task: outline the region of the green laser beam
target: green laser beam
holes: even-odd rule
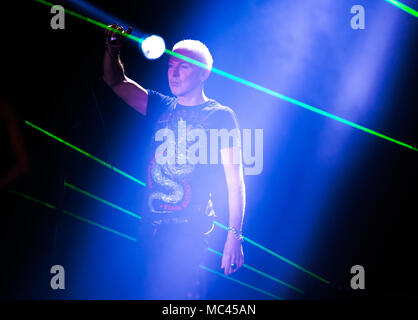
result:
[[[37,203],[45,206],[52,209],[56,209],[56,207],[46,202],[44,202],[31,196],[25,194],[17,191],[15,190],[9,190],[9,192],[13,193],[29,200],[31,200]]]
[[[418,151],[417,148],[410,145],[377,132],[355,123],[325,111],[284,95],[251,82],[219,70],[214,69],[214,72],[221,74],[228,78],[232,79],[238,82],[245,84],[258,90],[278,98],[296,105],[321,115],[330,118],[339,122],[368,133],[389,141],[416,151]]]
[[[79,192],[96,200],[106,204],[116,209],[138,218],[142,218],[134,213],[116,205],[88,192],[66,182],[63,183],[67,186]],[[245,237],[244,239],[265,251],[272,254],[277,257],[297,268],[320,280],[326,283],[330,283],[329,282],[302,267],[301,267],[285,258],[264,247]],[[301,290],[286,283],[278,279],[274,279],[274,281],[278,282],[293,289],[300,292]],[[228,228],[220,223],[214,220],[214,224],[215,224],[228,231]],[[255,269],[253,271],[258,272],[256,273],[262,274],[262,272]],[[221,254],[211,248],[212,252],[219,254]],[[252,267],[247,266],[248,269],[251,269]],[[263,274],[269,277],[271,277],[266,274]]]
[[[312,272],[300,266],[270,250],[263,246],[248,238],[243,236],[244,240],[265,251],[282,260],[293,266],[298,269],[304,272],[321,281],[327,284],[330,282]]]
[[[84,218],[69,211],[63,209],[61,212],[67,215],[79,220],[97,227],[125,238],[135,242],[137,241],[137,239],[100,224],[88,219]],[[233,278],[227,277],[222,274],[210,269],[203,266],[199,266],[204,270],[209,271],[245,286],[273,297],[278,299],[282,299],[281,298],[261,289],[257,288],[253,286]],[[46,202],[40,200],[33,197],[17,191],[13,190],[8,190],[11,192],[24,198],[35,202],[45,206],[52,209],[56,209],[56,207]],[[66,183],[66,187],[67,186],[75,190],[92,197],[92,198],[102,202],[115,208],[124,211],[124,209],[112,204],[89,193],[76,187]],[[211,251],[220,254],[214,250]]]
[[[69,211],[63,209],[61,212],[69,216],[84,222],[102,229],[125,238],[135,242],[137,242],[137,239],[100,224],[88,219],[84,218]],[[220,273],[206,267],[200,266],[203,269],[210,272],[236,282],[242,285],[270,296],[280,300],[281,298],[261,289],[255,287],[251,285],[230,277],[227,277]],[[8,190],[11,192],[26,199],[33,201],[37,203],[45,206],[54,210],[56,207],[46,202],[40,200],[33,197],[17,191],[13,190]],[[84,193],[84,191],[80,189],[70,185],[67,183],[67,187],[74,187],[74,190]],[[106,201],[103,202],[115,208],[118,207],[113,205]],[[93,196],[94,200],[95,199],[100,201],[97,197]],[[90,193],[89,196],[92,196]]]
[[[410,145],[382,134],[350,121],[320,109],[312,106],[269,89],[255,83],[236,76],[213,67],[211,71],[227,78],[255,89],[303,108],[332,119],[357,129],[363,131],[381,138],[416,151],[418,151],[418,148],[414,147]],[[170,55],[180,58],[188,62],[207,69],[207,65],[203,63],[190,58],[167,49],[166,48],[165,52]]]
[[[279,279],[261,271],[246,264],[243,264],[243,268],[244,267],[267,278],[285,286],[294,290],[300,293],[304,294],[304,291]],[[220,256],[224,255],[222,253],[210,248],[207,250]]]
[[[408,148],[413,150],[418,151],[418,148],[414,147],[410,145],[382,134],[350,121],[320,109],[312,106],[269,89],[255,83],[236,76],[213,67],[211,71],[232,80],[250,87],[270,95],[288,102],[321,115],[332,119],[344,124],[386,140]],[[209,68],[206,64],[195,60],[188,57],[166,49],[165,53],[179,58],[203,68]]]
[[[302,271],[319,280],[327,284],[330,282],[312,272],[306,269],[287,259],[283,257],[269,249],[244,236],[243,235],[244,240],[270,254],[276,257]],[[214,220],[214,224],[226,230],[228,230],[228,228],[222,224]]]
[[[115,171],[130,179],[135,181],[144,186],[146,186],[142,182],[127,174],[105,162],[94,156],[77,147],[76,147],[60,138],[37,126],[33,124],[28,121],[25,121],[26,124],[34,128],[58,141],[90,158]],[[244,237],[246,241],[275,256],[310,275],[328,284],[328,282],[319,276],[311,272],[281,256],[266,248],[260,245],[248,238]],[[110,202],[106,203],[117,209],[122,209],[122,211],[138,218],[139,216],[129,211],[117,206],[110,203]],[[215,224],[227,230],[229,229],[216,221],[214,221]],[[98,200],[104,203],[105,200],[97,197],[96,201]],[[87,192],[83,194],[87,194]]]
[[[61,212],[72,217],[100,228],[115,234],[136,242],[138,240],[134,238],[125,234],[100,224],[77,215],[66,210],[61,210]],[[56,207],[55,206],[48,203],[40,200],[33,197],[17,191],[13,190],[8,190],[11,192],[26,199],[33,201],[37,203],[45,206],[52,209],[56,209]]]
[[[260,292],[264,294],[272,297],[279,300],[283,300],[284,299],[280,297],[271,293],[256,287],[252,285],[239,280],[231,277],[230,276],[226,276],[223,274],[207,267],[200,265],[200,268],[206,271],[208,271],[216,275],[235,282],[239,284],[247,287],[256,291]]]
[[[384,0],[387,2],[410,14],[416,17],[418,17],[418,13],[417,11],[402,3],[398,1],[394,0]]]
[[[71,188],[76,191],[77,191],[85,195],[110,206],[116,209],[134,216],[140,218],[142,218],[141,217],[123,208],[113,204],[99,197],[92,194],[73,185],[72,185],[65,181],[64,185]],[[295,287],[265,273],[261,271],[249,266],[244,264],[243,266],[250,270],[266,277],[272,280],[288,287],[298,292],[303,293],[305,293],[303,291]],[[214,249],[208,248],[209,251],[219,255],[222,256],[222,254]]]
[[[62,212],[63,213],[74,218],[92,225],[125,238],[135,242],[137,241],[137,239],[100,224],[88,219],[84,218],[69,211],[63,209]],[[114,208],[124,212],[128,210],[126,210],[109,202],[91,194],[72,185],[66,182],[65,181],[65,185],[94,199],[102,202]],[[282,299],[274,295],[261,289],[255,287],[233,278],[227,277],[222,274],[208,268],[201,266],[201,268],[234,281],[250,288],[258,291],[278,299]],[[30,196],[14,190],[9,191],[13,193],[22,197],[40,204],[52,209],[55,209],[56,207],[50,204]],[[275,278],[267,275],[251,267],[249,268],[258,273],[266,275],[270,279],[274,280]],[[297,291],[302,291],[300,290],[277,279],[278,282],[295,289]],[[216,251],[212,249],[208,249],[217,254],[221,254]],[[127,213],[132,214],[128,211]]]
[[[314,107],[261,86],[218,69],[212,67],[212,71],[220,75],[248,86],[283,100],[299,106],[350,126],[381,138],[411,149],[417,151],[418,149],[412,146],[357,124],[322,110]],[[306,273],[326,283],[330,283],[328,281],[281,256],[255,242],[248,238],[244,237],[246,241],[273,255],[297,268]],[[166,49],[165,53],[169,54],[204,68],[208,68],[206,65],[198,61]],[[69,14],[104,28],[109,29],[107,25],[96,21],[69,10],[66,10]],[[412,14],[416,13],[414,10],[396,1],[385,0],[404,9],[409,9],[413,11]],[[142,43],[143,39],[120,33],[117,29],[110,28],[114,31],[136,41]],[[108,164],[84,152],[82,152],[84,154],[116,171],[116,169]],[[61,139],[58,140],[70,146],[76,150],[81,152],[82,150],[66,143]],[[35,0],[39,2],[51,6],[54,4],[41,0]],[[145,186],[144,182],[137,182]],[[228,229],[223,226],[226,230]]]
[[[128,239],[135,242],[137,241],[137,239],[122,233],[110,228],[103,225],[77,215],[66,210],[62,210],[63,213],[77,219],[95,226],[110,232]]]
[[[65,180],[64,185],[73,189],[74,190],[79,192],[85,195],[112,207],[116,209],[139,218],[143,218],[123,208],[101,198],[88,192],[68,183]],[[261,271],[251,267],[244,264],[244,268],[245,267],[253,271],[270,279],[279,283],[295,290],[301,293],[305,293],[303,291],[291,285],[284,282],[265,273]],[[214,253],[222,256],[222,254],[214,249],[208,248],[208,250]],[[226,230],[229,229],[222,225],[225,228]],[[219,225],[221,225],[220,223],[216,222]]]
[[[128,174],[117,168],[96,157],[85,151],[69,143],[64,140],[45,130],[26,120],[25,119],[25,124],[26,124],[37,130],[58,141],[78,152],[88,157],[88,158],[92,159],[106,167],[116,172],[137,183],[145,187],[146,185],[145,183]]]
[[[288,102],[321,115],[332,119],[362,131],[402,146],[418,152],[418,148],[414,147],[410,145],[382,134],[350,121],[325,111],[284,95],[250,81],[244,79],[221,70],[216,68],[212,68],[211,71],[227,78],[250,87]],[[100,27],[107,29],[110,29],[116,33],[138,42],[142,43],[144,39],[132,36],[125,33],[122,33],[118,30],[111,28],[104,24],[69,10],[64,10],[68,13],[76,17]],[[207,65],[199,61],[190,58],[167,49],[165,49],[165,53],[182,59],[188,62],[204,68],[208,69]],[[395,5],[396,5],[404,10],[415,11],[412,9],[396,1],[385,0]],[[34,0],[49,6],[53,6],[52,3],[42,0]]]
[[[112,203],[101,198],[92,194],[73,185],[68,183],[65,180],[64,184],[65,186],[77,191],[83,194],[96,200],[112,207],[120,211],[125,213],[138,219],[142,219],[142,217],[136,214],[131,211],[125,209]]]

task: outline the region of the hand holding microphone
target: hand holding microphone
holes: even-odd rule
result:
[[[132,31],[132,27],[129,27],[125,32],[124,28],[115,23],[116,24],[109,25],[107,29],[105,30],[106,44],[106,48],[112,52],[113,53],[117,52],[118,53],[121,47],[122,47],[127,35],[129,35]]]

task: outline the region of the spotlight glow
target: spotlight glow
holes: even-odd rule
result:
[[[165,51],[165,49],[166,49],[164,40],[160,36],[154,35],[152,35],[148,37],[140,44],[140,46],[144,55],[147,59],[154,60],[160,58]]]

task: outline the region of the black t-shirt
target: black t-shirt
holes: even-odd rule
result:
[[[178,104],[176,97],[169,97],[152,90],[148,90],[149,97],[146,116],[153,126],[150,146],[148,152],[148,161],[147,188],[143,202],[143,211],[146,216],[158,224],[168,221],[173,222],[186,220],[196,228],[204,232],[210,229],[212,219],[216,216],[225,215],[228,209],[226,179],[220,156],[221,140],[218,138],[218,148],[211,148],[211,136],[210,129],[226,129],[229,133],[233,129],[239,129],[235,114],[231,108],[220,105],[217,101],[211,99],[201,105],[185,106]],[[175,152],[175,162],[171,161],[161,162],[158,155],[168,157],[168,144]],[[193,145],[194,154],[204,163],[191,163],[187,159],[187,153]],[[184,133],[198,132],[200,136],[189,137]],[[219,162],[215,165],[213,151]],[[240,146],[240,135],[235,142]],[[234,140],[230,138],[230,147]],[[206,133],[206,138],[201,136]]]

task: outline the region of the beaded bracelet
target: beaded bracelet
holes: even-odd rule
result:
[[[236,239],[239,241],[243,242],[244,240],[242,235],[242,231],[237,231],[237,229],[233,227],[229,227],[228,230],[229,231],[231,231]]]

